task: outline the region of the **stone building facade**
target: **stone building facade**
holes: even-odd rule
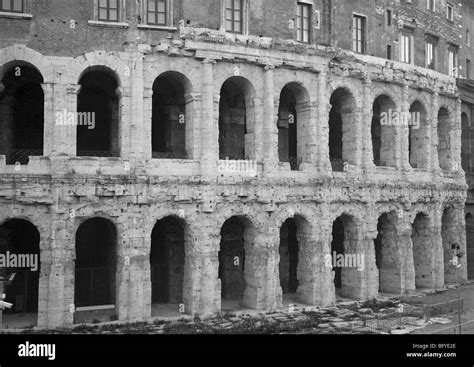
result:
[[[120,320],[138,320],[151,317],[154,303],[169,303],[186,314],[209,315],[239,307],[268,311],[279,309],[287,298],[310,305],[332,305],[338,297],[362,300],[374,299],[378,293],[403,294],[422,288],[436,288],[467,279],[467,257],[462,257],[459,271],[450,262],[455,244],[466,253],[465,216],[466,182],[461,160],[461,105],[455,77],[419,64],[388,60],[375,45],[356,53],[349,49],[346,32],[336,28],[353,20],[355,10],[342,1],[247,1],[74,1],[20,1],[22,8],[1,9],[0,16],[0,231],[2,249],[17,253],[37,253],[41,259],[38,273],[19,272],[17,283],[6,290],[17,312],[37,312],[37,325],[47,327],[76,323],[84,313],[106,309]],[[363,266],[332,267],[333,254],[363,258]],[[389,7],[407,9],[401,3],[380,1],[377,8],[365,8],[367,20]],[[364,27],[367,38],[375,33]]]

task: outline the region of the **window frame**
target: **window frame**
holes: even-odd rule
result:
[[[244,0],[225,0],[225,26],[226,32],[230,33],[239,34],[243,34]],[[227,13],[230,9],[232,16],[231,20],[227,17]],[[240,12],[240,19],[237,21],[235,16],[237,12]],[[240,24],[240,28],[237,32],[236,27],[237,22]],[[228,7],[228,1],[231,1],[231,8]],[[231,29],[228,29],[228,21],[231,25]],[[236,4],[239,4],[238,10],[236,7]]]
[[[367,52],[367,44],[366,46],[367,39],[366,35],[367,25],[367,16],[361,14],[353,13],[352,16],[352,51],[357,53],[364,54]],[[360,29],[356,27],[356,20],[360,20]],[[357,36],[360,34],[360,40]],[[360,50],[357,48],[360,44]]]
[[[0,1],[0,12],[10,13],[17,14],[24,14],[25,12],[25,5],[26,5],[24,0],[17,0],[18,1],[20,2],[21,6],[21,10],[19,11],[14,10],[14,4],[16,0],[12,0],[9,0],[9,1],[11,8],[12,9],[3,9],[3,1]]]
[[[98,21],[107,22],[119,22],[121,18],[120,0],[115,0],[117,5],[117,7],[115,8],[111,8],[110,5],[111,0],[102,0],[107,2],[107,6],[105,8],[101,6],[101,0],[97,0],[97,10],[98,18],[97,16]],[[117,18],[115,19],[110,19],[110,14],[111,10],[116,10],[117,14]],[[101,11],[102,9],[106,9],[107,15],[107,19],[101,18]]]
[[[310,44],[312,41],[312,13],[313,9],[312,4],[301,1],[297,1],[296,24],[296,40],[301,43]],[[304,27],[304,20],[307,19],[308,26],[306,30]],[[304,12],[306,8],[308,12],[308,17],[305,17]],[[301,27],[299,27],[299,21],[301,18]],[[307,36],[307,40],[306,42],[304,36]],[[300,13],[300,8],[301,10],[301,16]]]
[[[400,32],[399,37],[399,38],[400,63],[401,62],[408,64],[413,64],[413,34],[412,34],[405,30]],[[405,41],[404,43],[405,38],[408,42],[407,47],[405,45]],[[408,58],[407,60],[407,56],[408,54]]]
[[[454,22],[454,5],[448,2],[446,4],[446,19],[449,21]]]
[[[169,6],[168,1],[166,0],[146,0],[145,4],[146,10],[146,24],[156,26],[167,26],[169,22],[168,20]],[[150,11],[149,9],[149,5],[151,1],[153,1],[155,5],[155,11]],[[160,12],[158,9],[158,4],[160,3],[164,3],[164,12]],[[164,14],[164,23],[159,23],[158,20],[160,14]],[[154,15],[155,21],[156,22],[151,22],[149,21],[149,17],[150,13]]]
[[[456,79],[459,75],[459,61],[458,56],[459,58],[458,49],[454,46],[450,46],[448,49],[448,75],[452,77],[456,77]]]
[[[425,37],[425,68],[431,69],[432,70],[436,70],[437,64],[437,40],[432,37],[428,36]],[[430,44],[432,46],[431,65],[430,64],[428,58],[428,48]]]
[[[227,5],[227,0],[221,0],[220,5],[221,3],[221,15],[220,26],[219,30],[222,32],[232,33],[233,34],[243,36],[247,36],[249,27],[249,0],[241,0],[242,7],[241,16],[241,32],[237,32],[237,33],[227,29],[227,19],[226,15]]]
[[[118,20],[114,21],[100,20],[99,17],[99,4],[100,6],[99,0],[94,0],[90,2],[92,7],[91,11],[92,17],[88,22],[89,25],[94,26],[111,26],[125,28],[129,27],[127,22],[126,24],[126,7],[125,0],[117,0],[118,8]]]
[[[427,0],[427,10],[429,11],[436,12],[436,0]]]

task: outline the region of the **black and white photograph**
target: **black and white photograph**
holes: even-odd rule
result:
[[[250,348],[261,354],[302,350],[329,358],[352,358],[352,362],[377,363],[371,356],[406,364],[474,367],[474,0],[0,0],[0,367],[97,364],[88,353],[119,362],[136,355],[204,355],[222,347],[232,353]]]

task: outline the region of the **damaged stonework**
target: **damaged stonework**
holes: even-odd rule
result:
[[[30,156],[28,164],[7,164],[6,155],[0,155],[0,227],[14,233],[23,232],[8,222],[20,218],[39,232],[40,270],[37,297],[38,326],[49,327],[74,323],[81,308],[98,307],[112,312],[120,320],[142,320],[152,316],[155,302],[166,302],[185,314],[208,316],[236,306],[271,312],[282,307],[283,297],[294,297],[304,304],[328,306],[339,296],[368,301],[381,293],[404,294],[419,288],[439,288],[448,283],[466,280],[466,257],[461,257],[462,267],[455,276],[449,262],[453,243],[466,253],[464,222],[465,181],[460,162],[461,136],[460,104],[454,79],[427,69],[320,46],[303,46],[277,40],[221,37],[216,31],[181,29],[183,39],[163,41],[160,45],[130,46],[122,52],[95,51],[76,57],[48,57],[17,44],[0,50],[0,78],[11,63],[21,61],[33,65],[43,77],[45,137],[43,156]],[[90,70],[103,74],[110,110],[103,112],[111,130],[105,133],[108,144],[97,149],[77,137],[77,126],[54,126],[55,111],[76,111],[81,103],[82,88],[95,79],[83,73]],[[378,118],[388,108],[399,112],[423,111],[418,132],[406,125],[380,126]],[[333,253],[364,256],[364,269],[326,267],[325,258]],[[254,161],[251,174],[237,169],[222,169],[228,161]],[[22,241],[9,239],[11,247],[22,247]],[[88,149],[76,149],[80,140]]]

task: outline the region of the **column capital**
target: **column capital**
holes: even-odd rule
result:
[[[67,94],[79,94],[82,87],[82,85],[78,84],[70,84],[66,86],[66,90]]]
[[[265,72],[266,71],[270,71],[275,69],[275,65],[270,64],[266,64],[264,67]]]

